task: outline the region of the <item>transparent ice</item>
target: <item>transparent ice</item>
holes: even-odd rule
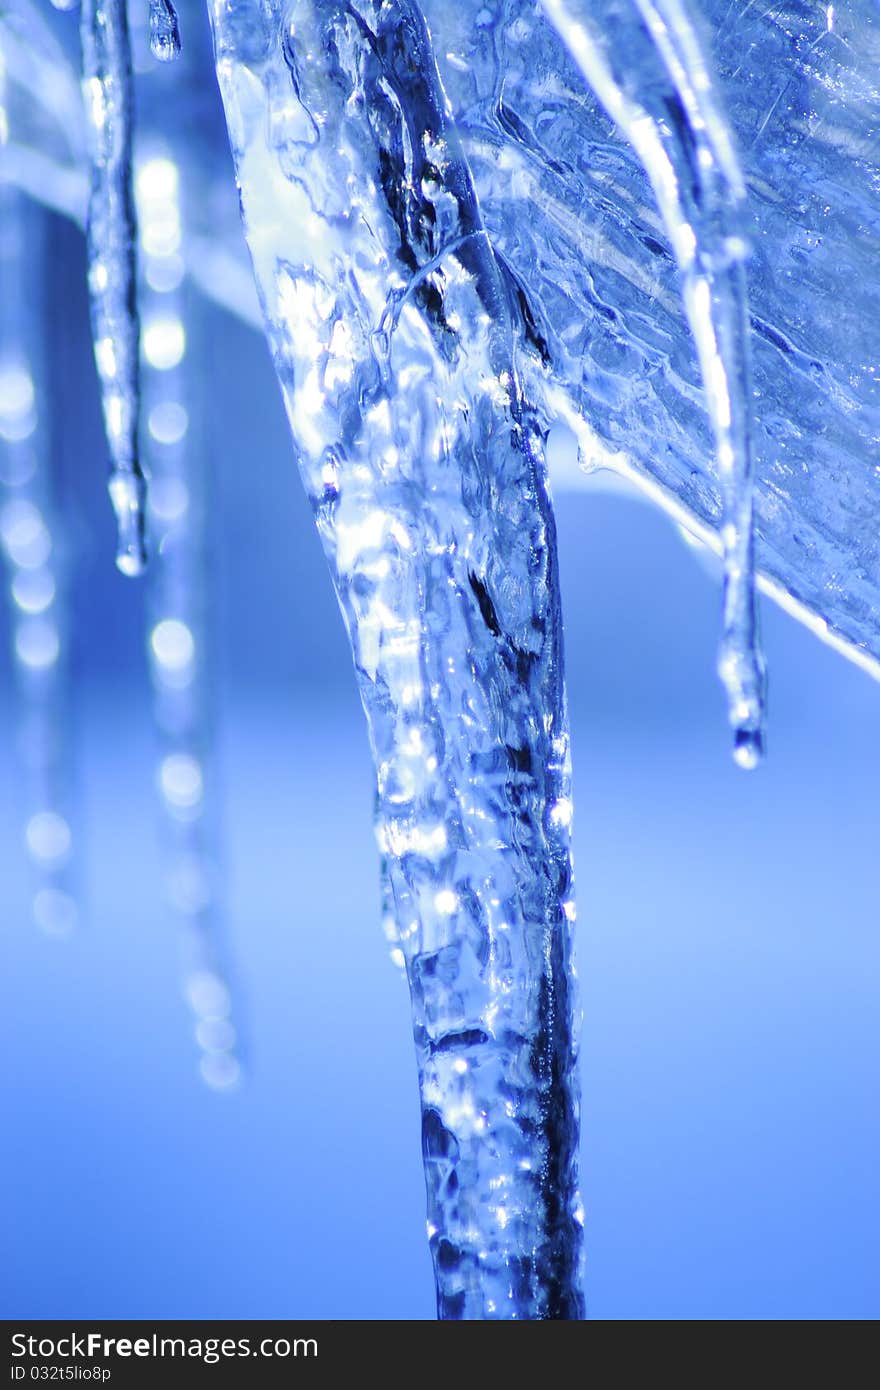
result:
[[[118,523],[117,564],[125,574],[138,575],[146,563],[145,538],[146,483],[140,460],[139,425],[139,328],[136,287],[136,238],[132,178],[133,120],[133,82],[126,0],[82,0],[80,29],[83,59],[83,88],[90,166],[90,189],[87,222],[90,296],[96,366],[101,386],[106,431],[111,454],[110,495]]]
[[[559,500],[585,474],[609,468],[638,485],[723,561],[720,663],[738,763],[752,768],[763,751],[764,675],[757,634],[755,584],[876,676],[880,669],[877,288],[880,13],[872,0],[795,0],[774,9],[726,0],[425,0],[209,0],[216,64],[254,277],[247,267],[221,123],[191,116],[199,84],[141,82],[144,138],[177,107],[162,158],[186,171],[187,228],[173,252],[180,277],[266,331],[288,411],[297,457],[346,620],[374,751],[385,906],[410,981],[420,1078],[431,1241],[441,1317],[579,1317],[580,1216],[574,1161],[577,1123],[571,957],[570,801],[560,608],[547,465]],[[82,4],[86,119],[65,20],[22,0],[0,7],[2,178],[90,227],[93,316],[124,568],[141,568],[145,496],[139,453],[138,337],[150,362],[150,333],[137,325],[130,68],[122,0]],[[180,50],[176,12],[162,0],[132,7],[160,59]],[[179,9],[199,65],[205,22],[194,0]]]
[[[175,60],[180,56],[181,42],[178,17],[174,6],[170,0],[149,0],[150,49],[154,57],[160,61],[166,62]]]

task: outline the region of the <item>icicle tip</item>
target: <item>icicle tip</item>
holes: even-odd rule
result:
[[[751,728],[740,728],[735,731],[733,757],[737,766],[746,770],[754,770],[763,760],[765,751],[763,730]]]
[[[718,671],[727,696],[729,722],[734,735],[733,756],[736,764],[746,770],[752,770],[762,762],[765,754],[764,728],[766,705],[765,693],[766,679],[763,660],[754,638],[743,638],[739,631],[727,634],[722,642],[718,665]]]
[[[118,535],[116,562],[118,569],[128,577],[136,577],[144,573],[147,566],[147,554],[145,537],[146,481],[142,474],[117,472],[111,476],[108,489],[117,521]]]
[[[170,62],[175,60],[181,55],[181,42],[178,17],[174,7],[170,0],[150,0],[149,25],[149,41],[152,56],[160,62]]]

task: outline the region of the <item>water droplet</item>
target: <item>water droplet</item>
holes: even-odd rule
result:
[[[47,809],[32,816],[26,827],[26,841],[30,854],[37,860],[45,864],[59,865],[65,861],[68,856],[71,845],[71,832],[66,820],[59,814]]]
[[[108,488],[117,521],[118,535],[117,566],[122,573],[130,577],[137,577],[145,571],[147,563],[145,536],[145,522],[146,482],[142,475],[129,472],[117,472],[111,476]]]
[[[738,766],[746,770],[752,770],[758,766],[764,757],[764,743],[762,731],[750,728],[737,730],[735,734],[733,757]]]
[[[178,58],[181,51],[181,44],[178,18],[171,0],[150,0],[149,23],[151,53],[158,61],[169,62]]]

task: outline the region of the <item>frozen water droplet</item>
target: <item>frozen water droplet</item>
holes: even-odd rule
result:
[[[150,0],[149,19],[150,45],[152,55],[159,61],[168,62],[177,59],[181,52],[181,43],[178,17],[171,0]]]
[[[732,602],[737,599],[742,603],[744,599],[742,590],[732,592],[728,585],[725,590],[725,615],[727,630],[721,645],[718,670],[727,695],[730,726],[734,729],[734,759],[738,766],[747,769],[755,768],[764,756],[764,673],[761,655],[754,640],[748,640],[750,625],[748,614],[741,613],[739,623],[730,611]]]
[[[116,559],[116,565],[120,572],[127,577],[134,578],[141,576],[146,570],[147,561],[146,554],[142,547],[125,545],[121,545],[117,552]]]
[[[118,569],[128,577],[137,577],[143,573],[147,564],[147,556],[144,529],[144,512],[146,497],[146,482],[142,475],[131,473],[116,473],[111,478],[108,488],[117,521],[118,543],[116,562]]]
[[[734,759],[738,766],[746,770],[751,770],[757,767],[764,758],[764,742],[761,730],[752,728],[736,730],[734,741]]]

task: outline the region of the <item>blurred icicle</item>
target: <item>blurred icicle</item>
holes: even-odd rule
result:
[[[187,324],[187,298],[182,257],[184,193],[182,171],[168,146],[145,136],[135,171],[140,247],[143,348],[142,385],[145,427],[145,454],[151,466],[150,521],[158,552],[149,587],[150,636],[149,647],[156,719],[162,745],[156,781],[163,808],[168,901],[182,926],[185,993],[194,1015],[201,1075],[210,1087],[223,1090],[235,1084],[240,1074],[235,1027],[230,1019],[231,996],[222,963],[222,910],[219,897],[215,813],[211,800],[211,723],[208,694],[206,600],[206,520],[204,464],[198,429],[200,374],[193,366]]]
[[[742,234],[744,187],[727,127],[715,99],[708,68],[685,0],[542,0],[542,6],[602,105],[634,147],[650,182],[683,280],[684,305],[699,358],[708,410],[714,433],[722,502],[721,538],[724,567],[723,629],[718,668],[727,693],[736,762],[747,769],[756,766],[763,753],[764,667],[758,644],[754,573],[752,437],[747,298],[744,268],[747,246]]]
[[[65,936],[75,927],[78,913],[70,882],[72,836],[69,809],[70,781],[64,723],[68,693],[65,630],[50,470],[52,424],[46,411],[45,310],[42,277],[44,254],[44,213],[11,187],[0,183],[0,541],[7,572],[19,706],[20,795],[25,815],[24,840],[33,877],[32,913],[35,923],[49,935]]]

